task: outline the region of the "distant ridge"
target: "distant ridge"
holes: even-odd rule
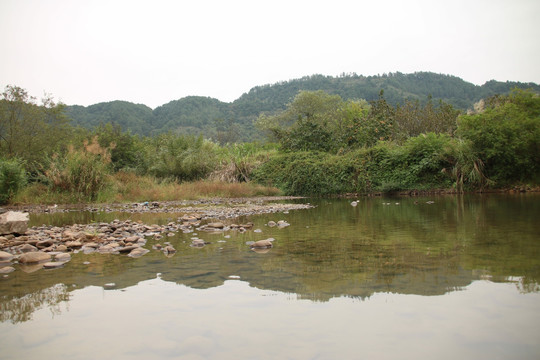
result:
[[[74,120],[73,124],[91,128],[103,123],[114,123],[135,134],[150,135],[171,131],[183,134],[203,135],[215,139],[218,132],[233,126],[237,131],[237,141],[250,141],[259,137],[252,122],[262,113],[270,114],[284,109],[301,90],[320,90],[339,95],[344,99],[356,99],[375,100],[382,89],[387,101],[393,104],[402,103],[408,100],[418,100],[424,103],[430,95],[436,101],[441,100],[463,110],[470,108],[479,100],[496,94],[505,94],[516,88],[530,88],[540,93],[540,85],[533,83],[508,82],[489,81],[480,86],[465,81],[455,76],[425,72],[417,72],[408,74],[397,72],[375,76],[365,76],[354,74],[345,74],[335,77],[318,74],[281,82],[254,87],[231,103],[224,102],[210,97],[190,96],[169,102],[153,110],[147,106],[123,101],[114,101],[95,104],[86,107],[75,105],[67,107],[67,114]]]

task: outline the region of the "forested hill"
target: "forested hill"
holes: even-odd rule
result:
[[[114,123],[135,134],[148,135],[170,131],[188,134],[202,134],[207,137],[223,141],[241,141],[252,140],[258,137],[252,122],[262,113],[270,114],[284,109],[301,90],[323,90],[329,93],[339,95],[344,99],[356,99],[375,100],[382,89],[387,102],[394,104],[410,100],[426,101],[430,95],[436,102],[440,99],[460,109],[466,110],[479,100],[497,94],[506,94],[514,88],[530,88],[540,93],[540,85],[532,83],[506,82],[489,81],[480,87],[454,76],[423,72],[404,74],[398,72],[376,76],[365,76],[349,74],[336,77],[320,75],[314,75],[274,84],[255,87],[230,104],[209,97],[191,96],[169,102],[153,110],[144,105],[121,101],[101,103],[86,107],[78,106],[67,106],[67,113],[74,120],[74,124],[86,127],[93,127],[106,123]]]

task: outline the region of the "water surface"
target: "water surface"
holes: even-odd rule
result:
[[[178,234],[168,239],[179,251],[173,258],[155,250],[137,260],[119,255],[77,253],[63,268],[26,273],[18,269],[0,280],[0,347],[3,359],[36,359],[44,356],[77,359],[108,357],[122,359],[174,358],[213,359],[245,359],[426,358],[535,359],[540,357],[540,298],[538,281],[540,274],[540,196],[530,194],[452,197],[386,198],[364,198],[354,208],[348,200],[308,200],[317,206],[313,209],[244,218],[238,222],[251,221],[263,232]],[[148,224],[175,221],[182,214],[117,214],[75,213],[31,216],[33,225],[111,221],[115,218],[141,220]],[[265,253],[252,252],[246,242],[275,237],[274,247]],[[211,243],[201,249],[188,246],[195,235]],[[292,225],[282,229],[267,227],[268,221],[287,220]],[[111,290],[104,285],[115,283]],[[156,241],[149,239],[148,248]]]

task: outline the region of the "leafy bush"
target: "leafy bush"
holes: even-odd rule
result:
[[[17,192],[25,186],[27,181],[27,176],[22,162],[17,159],[4,160],[0,158],[0,204],[5,204],[9,202]]]

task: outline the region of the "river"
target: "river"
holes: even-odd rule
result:
[[[485,195],[373,198],[360,198],[356,207],[341,199],[308,199],[316,208],[276,214],[254,215],[234,221],[255,223],[251,231],[177,233],[166,239],[179,251],[170,257],[157,250],[135,259],[122,255],[77,252],[63,268],[30,272],[17,270],[0,278],[0,359],[36,359],[53,358],[90,359],[103,358],[126,359],[409,359],[427,358],[448,359],[540,359],[540,196],[536,194],[506,195]],[[31,225],[109,222],[116,218],[160,224],[176,221],[181,214],[74,213],[31,215]],[[249,242],[270,238],[275,238],[272,249],[257,252],[250,250]],[[291,225],[283,228],[267,226],[268,221],[284,220]],[[209,243],[201,248],[190,246],[193,236]],[[149,240],[146,247],[151,250],[155,240]]]

